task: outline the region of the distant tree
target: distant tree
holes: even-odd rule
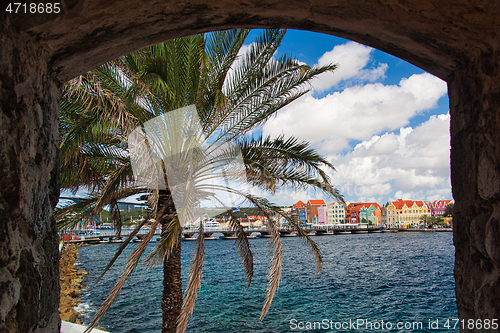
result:
[[[443,215],[443,217],[452,217],[453,215],[454,203],[452,202],[448,204]]]
[[[428,215],[424,215],[421,217],[421,221],[428,226],[432,227],[432,226],[435,222],[436,218]]]
[[[436,218],[435,222],[434,223],[441,226],[446,226],[447,224],[444,220],[443,218]]]

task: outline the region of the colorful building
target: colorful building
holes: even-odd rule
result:
[[[382,208],[379,204],[375,203],[363,203],[361,209],[360,207],[359,219],[360,223],[368,223],[369,225],[373,225],[380,226],[381,224],[381,212]]]
[[[327,206],[325,205],[320,205],[322,206],[318,206],[318,224],[326,225],[328,221],[327,220]]]
[[[425,202],[421,201],[405,200],[401,199],[397,199],[396,201],[386,203],[385,207],[386,215],[386,221],[387,226],[391,227],[406,228],[411,227],[415,227],[422,223],[422,217],[425,215],[430,215],[431,213],[430,209]]]
[[[441,217],[444,213],[448,204],[454,201],[450,200],[438,200],[440,201],[435,201],[426,203],[427,205],[430,209],[430,216],[435,217]]]
[[[302,201],[298,201],[297,203],[292,206],[291,215],[292,219],[301,224],[305,223],[307,222],[306,211],[306,205]]]
[[[343,202],[333,202],[327,206],[327,224],[341,224],[345,223],[345,207]]]
[[[321,220],[322,224],[326,224],[327,219],[326,212],[326,203],[322,200],[309,200],[306,205],[306,213],[307,223],[310,224],[318,224]],[[318,208],[322,206],[325,206],[320,209]],[[321,216],[319,215],[321,212]]]
[[[375,203],[352,203],[347,206],[345,219],[346,223],[356,224],[363,223],[374,225],[381,225],[381,212],[382,208],[379,204]]]

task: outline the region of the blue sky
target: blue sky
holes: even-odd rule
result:
[[[449,155],[450,151],[449,120],[449,104],[445,82],[402,60],[380,51],[337,37],[305,31],[288,30],[276,56],[286,53],[310,66],[335,62],[339,66],[335,73],[325,75],[312,82],[313,88],[311,92],[278,112],[277,116],[266,123],[263,128],[264,135],[292,135],[309,142],[335,166],[338,171],[330,173],[334,184],[349,202],[377,202],[381,204],[398,198],[420,200],[451,199]],[[278,205],[291,205],[299,200],[324,199],[329,203],[333,200],[318,192],[298,192],[292,189],[283,189],[272,195],[264,195]],[[249,45],[260,31],[254,29],[247,40]],[[136,201],[131,197],[126,201]]]
[[[313,88],[312,92],[278,112],[277,116],[264,125],[263,132],[272,136],[281,134],[292,135],[311,142],[338,170],[330,174],[335,185],[349,201],[374,201],[381,204],[398,198],[420,200],[451,199],[449,156],[450,150],[449,125],[449,106],[446,83],[412,64],[378,50],[337,37],[304,31],[288,30],[277,55],[288,54],[310,66],[333,62],[340,66],[335,73],[326,75],[312,82]],[[289,205],[299,200],[324,198],[328,202],[333,201],[319,193],[305,193],[285,189],[267,198],[281,205]],[[253,41],[252,34],[248,40]]]

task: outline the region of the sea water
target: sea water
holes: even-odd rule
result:
[[[299,238],[281,238],[283,245],[283,270],[280,285],[267,315],[261,323],[259,317],[265,298],[267,283],[266,276],[271,256],[268,238],[249,239],[254,259],[254,276],[250,288],[246,291],[246,281],[240,259],[233,241],[227,240],[206,241],[202,282],[187,332],[405,332],[459,332],[454,326],[457,316],[453,278],[454,250],[451,233],[400,233],[330,235],[311,237],[321,248],[323,259],[322,271],[317,275],[315,259],[308,246]],[[114,304],[99,324],[111,332],[161,332],[161,299],[163,270],[161,266],[146,270],[140,263],[128,280]],[[127,256],[137,244],[130,245],[114,266],[96,286],[94,282],[120,244],[101,244],[79,247],[80,265],[90,273],[84,282],[87,286],[81,301],[88,306],[83,323],[88,324],[123,270]],[[184,287],[187,280],[190,262],[196,242],[182,242],[182,272]],[[151,242],[145,253],[150,252],[157,243]]]

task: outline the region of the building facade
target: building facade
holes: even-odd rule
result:
[[[326,224],[327,219],[326,212],[326,203],[322,200],[309,200],[306,205],[306,213],[307,223],[310,224],[318,224],[321,220],[323,223],[321,224]],[[322,206],[323,206],[319,211],[317,210]]]
[[[343,202],[333,202],[327,206],[327,224],[344,224],[345,222],[345,207]]]
[[[323,205],[318,207],[318,224],[326,225],[327,223],[327,206],[325,205]]]
[[[300,224],[303,224],[307,222],[306,209],[306,204],[301,201],[298,201],[297,203],[292,206],[291,215],[292,219],[293,219]]]
[[[379,204],[375,203],[352,203],[347,206],[346,213],[346,223],[357,224],[362,223],[368,225],[381,225],[381,212],[382,208]]]
[[[450,200],[440,200],[438,201],[428,202],[427,205],[430,209],[430,216],[435,217],[441,217],[444,213],[448,204],[454,201]]]
[[[397,201],[389,202],[385,205],[387,214],[387,225],[390,227],[406,228],[411,227],[415,227],[419,225],[423,222],[423,216],[432,214],[430,209],[425,202],[421,201],[406,200],[400,199],[395,200]]]

